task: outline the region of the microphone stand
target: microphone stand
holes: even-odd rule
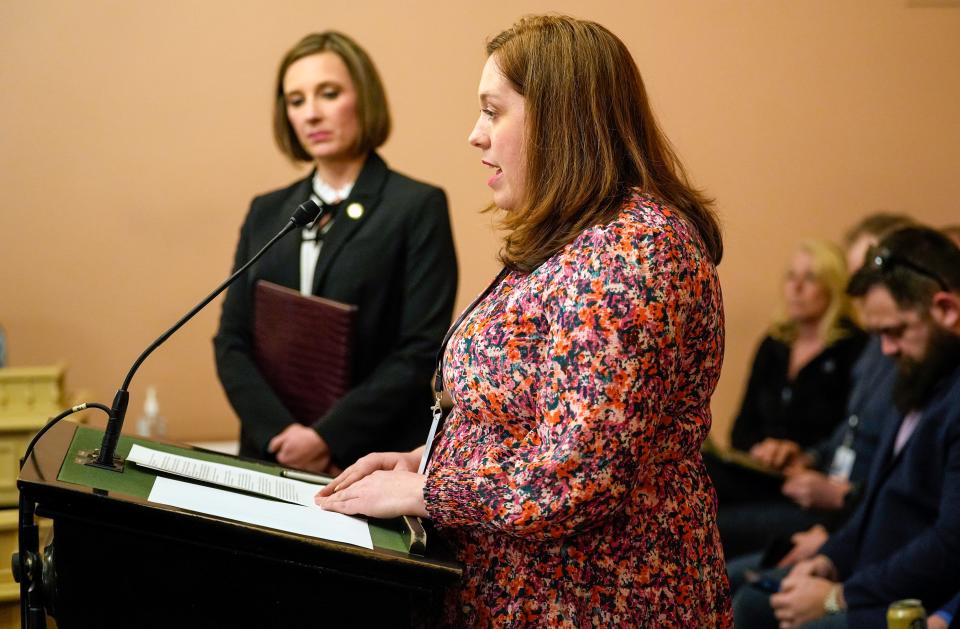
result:
[[[18,503],[18,546],[12,557],[12,569],[14,578],[20,585],[20,616],[21,626],[26,629],[46,629],[46,617],[42,597],[42,560],[39,553],[39,527],[35,520],[35,503],[24,499],[21,494]]]
[[[115,453],[127,409],[129,398],[128,387],[133,376],[145,359],[158,347],[231,284],[281,238],[297,227],[301,228],[321,218],[323,211],[314,201],[309,200],[299,206],[283,229],[266,244],[247,262],[222,283],[218,287],[158,338],[139,356],[130,369],[114,398],[104,436],[100,447],[89,454],[86,465],[118,472],[123,472],[123,459]]]

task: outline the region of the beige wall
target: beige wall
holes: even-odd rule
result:
[[[46,1],[0,2],[0,323],[8,333],[11,364],[68,363],[70,386],[89,388],[97,400],[109,403],[127,368],[143,347],[224,277],[229,268],[237,231],[252,195],[283,185],[300,175],[272,147],[269,124],[272,76],[281,52],[307,31],[337,28],[352,34],[368,48],[385,78],[397,126],[383,153],[393,167],[444,186],[449,193],[463,279],[458,304],[463,307],[496,271],[497,242],[489,216],[476,213],[488,201],[484,171],[465,139],[476,115],[475,93],[484,41],[522,13],[555,10],[598,20],[618,32],[635,54],[664,127],[696,180],[716,197],[725,225],[727,253],[721,268],[728,323],[727,363],[714,403],[718,432],[723,433],[736,406],[752,350],[776,304],[778,278],[790,248],[803,236],[838,237],[861,213],[879,208],[908,211],[935,224],[960,221],[960,114],[960,9],[917,6],[907,0],[729,0],[453,3],[448,1],[319,3],[302,0],[229,2]],[[146,362],[133,382],[131,419],[140,411],[145,385],[155,384],[174,439],[229,439],[237,426],[215,377],[210,343],[220,308],[217,302]]]

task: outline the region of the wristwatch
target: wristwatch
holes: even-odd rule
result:
[[[840,601],[840,593],[842,589],[843,585],[839,583],[832,586],[824,600],[823,606],[825,613],[831,615],[839,613],[843,611]]]

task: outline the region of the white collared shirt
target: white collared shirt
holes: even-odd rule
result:
[[[315,224],[302,229],[302,238],[300,254],[300,292],[304,295],[311,295],[313,291],[314,275],[321,248],[323,243],[322,238],[317,238],[318,227]],[[333,204],[346,199],[352,190],[354,183],[352,182],[339,189],[332,187],[315,174],[312,182],[313,192],[310,198],[318,203],[322,200],[326,204]],[[333,220],[329,220],[322,230],[321,236],[326,234],[332,226]]]

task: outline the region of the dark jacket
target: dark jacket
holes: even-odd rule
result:
[[[358,306],[355,337],[352,389],[323,417],[293,417],[259,373],[251,354],[252,295],[256,281],[261,279],[299,290],[300,239],[296,233],[282,240],[228,290],[214,343],[218,375],[241,424],[241,454],[271,459],[266,450],[269,440],[294,421],[313,426],[329,445],[335,463],[343,467],[370,451],[410,449],[423,443],[430,424],[430,382],[439,345],[450,322],[457,284],[457,267],[446,199],[443,190],[411,179],[389,169],[380,157],[371,153],[342,209],[359,202],[365,211],[357,220],[340,211],[323,242],[314,279],[314,295]],[[312,174],[290,186],[255,198],[241,230],[233,269],[244,263],[286,224],[293,210],[312,193]]]
[[[844,596],[848,605],[849,627],[884,626],[884,614],[889,603],[906,598],[921,598],[929,611],[935,610],[955,595],[960,585],[960,368],[956,368],[942,383],[936,395],[924,409],[912,435],[899,453],[893,456],[894,443],[901,421],[889,425],[882,438],[878,456],[874,461],[862,502],[848,524],[831,536],[820,551],[832,560],[844,582]]]
[[[788,378],[790,348],[788,344],[768,336],[762,342],[756,353],[744,399],[732,430],[731,441],[734,448],[745,450],[766,438],[789,439],[804,447],[809,447],[829,437],[836,426],[844,419],[847,399],[851,386],[851,371],[866,342],[866,335],[852,324],[844,324],[848,334],[827,347],[802,368],[792,382]]]
[[[891,399],[896,375],[896,363],[882,353],[879,337],[872,336],[854,366],[852,372],[853,385],[847,405],[847,419],[839,424],[829,439],[819,443],[807,452],[813,456],[816,468],[828,474],[836,452],[842,446],[848,447],[856,454],[848,479],[851,484],[842,512],[838,514],[837,523],[846,522],[859,500],[873,461],[876,457],[882,434],[886,427],[899,421],[901,416]]]

